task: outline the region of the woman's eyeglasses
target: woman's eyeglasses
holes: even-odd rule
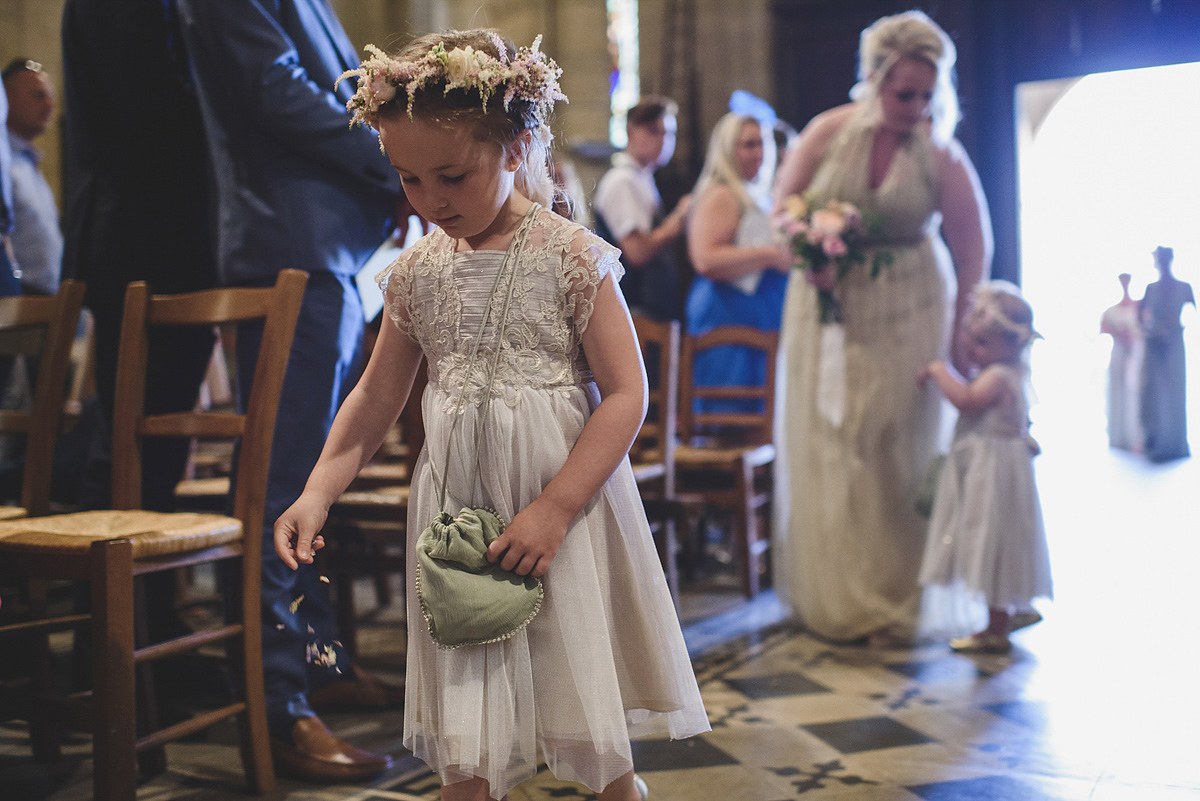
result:
[[[926,102],[931,102],[933,95],[932,91],[921,92],[911,89],[906,89],[893,92],[895,99],[902,103],[908,103],[919,97]]]

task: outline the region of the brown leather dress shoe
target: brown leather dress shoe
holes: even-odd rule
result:
[[[372,777],[390,768],[393,760],[388,756],[372,754],[335,737],[318,717],[297,718],[291,730],[294,746],[275,739],[270,742],[272,756],[277,767],[281,772],[303,780],[315,782],[354,782]]]
[[[385,682],[354,665],[352,676],[349,680],[336,680],[317,690],[311,691],[307,696],[310,707],[318,711],[348,710],[367,711],[377,711],[401,707],[404,699],[404,686]]]

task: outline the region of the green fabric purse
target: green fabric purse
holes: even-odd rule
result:
[[[487,561],[486,549],[504,530],[506,524],[492,509],[466,505],[454,517],[444,510],[451,440],[460,418],[466,391],[464,387],[459,396],[443,464],[437,516],[416,540],[416,587],[420,608],[434,642],[442,649],[497,642],[511,637],[529,623],[540,609],[544,593],[540,579],[519,575]],[[511,267],[507,296],[497,332],[495,355],[489,374],[481,420],[486,420],[491,397],[490,389],[496,371],[516,275],[515,255],[525,244],[530,223],[540,206],[534,204],[521,223],[506,253],[491,294],[495,294],[504,273]],[[491,309],[490,302],[483,316],[465,375],[471,375]],[[476,458],[469,498],[475,497],[482,428],[476,431]]]
[[[539,610],[542,598],[542,586],[537,578],[517,575],[487,561],[484,555],[487,548],[504,530],[504,522],[489,509],[464,507],[455,518],[442,511],[432,524],[421,533],[417,545],[418,571],[417,590],[422,611],[433,639],[442,649],[500,641],[514,634],[530,622]]]

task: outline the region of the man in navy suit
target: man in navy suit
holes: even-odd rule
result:
[[[345,103],[356,88],[351,80],[333,88],[342,71],[359,67],[359,58],[326,0],[177,0],[186,48],[201,104],[217,192],[219,282],[228,285],[270,285],[282,268],[305,268],[309,277],[279,409],[269,478],[263,539],[264,660],[269,723],[275,761],[283,770],[310,780],[357,780],[386,770],[391,760],[362,751],[334,737],[312,711],[319,698],[360,706],[381,707],[401,701],[398,692],[352,666],[336,635],[334,615],[315,567],[303,565],[295,574],[274,556],[272,529],[275,519],[299,496],[320,452],[337,409],[356,375],[365,324],[354,275],[385,237],[401,186],[370,129],[350,128]],[[254,364],[241,356],[256,352],[262,327],[238,330],[239,384],[248,387]],[[149,97],[145,113],[153,114],[154,100]]]

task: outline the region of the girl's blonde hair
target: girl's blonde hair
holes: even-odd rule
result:
[[[872,107],[877,104],[879,89],[898,60],[909,58],[929,64],[937,73],[931,106],[932,135],[935,141],[946,143],[952,138],[961,115],[954,79],[956,48],[945,31],[921,11],[914,10],[881,18],[862,31],[860,38],[858,76],[859,81],[851,91],[851,97]]]
[[[558,193],[549,171],[550,147],[553,138],[549,125],[542,117],[543,106],[518,94],[508,99],[507,106],[498,100],[484,104],[478,91],[458,88],[447,91],[437,85],[415,92],[411,100],[402,92],[380,105],[376,115],[382,119],[409,116],[448,126],[469,126],[478,142],[494,142],[504,148],[520,147],[523,158],[514,178],[515,187],[521,194],[549,208],[557,197]],[[411,41],[392,58],[399,62],[418,62],[440,44],[449,52],[457,48],[484,52],[494,58],[502,58],[496,43],[500,42],[506,49],[506,57],[511,60],[518,53],[513,44],[488,28],[423,35]],[[531,134],[528,146],[520,144],[521,134],[529,130]]]
[[[993,280],[981,284],[975,288],[971,312],[967,324],[968,330],[974,333],[996,335],[1019,349],[1023,349],[1040,336],[1033,328],[1033,312],[1031,306],[1021,295],[1019,288],[1007,281]]]
[[[720,118],[710,136],[705,162],[694,189],[696,197],[711,186],[722,185],[729,187],[738,198],[740,210],[762,205],[761,200],[756,200],[746,188],[746,183],[737,169],[734,158],[737,141],[744,126],[748,123],[758,125],[764,137],[764,150],[767,132],[761,120],[754,116],[729,112]],[[763,171],[768,170],[766,152],[759,175],[760,179]]]

